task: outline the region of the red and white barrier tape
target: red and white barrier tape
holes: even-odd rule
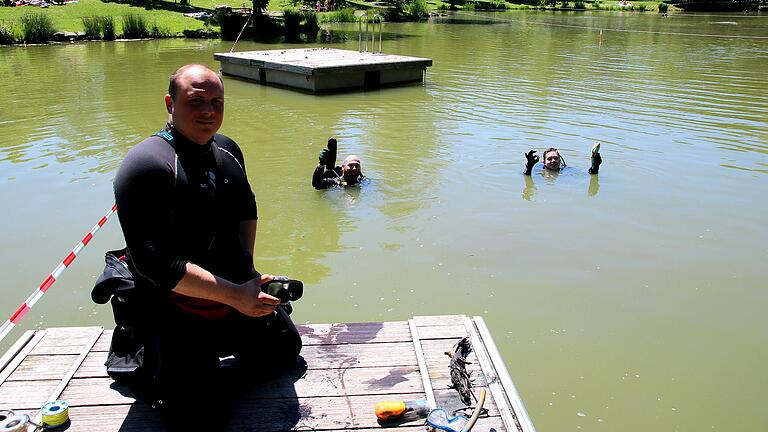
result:
[[[111,208],[83,238],[64,259],[47,277],[41,284],[11,316],[0,328],[0,342],[5,337],[53,284],[60,276],[63,272],[75,259],[80,251],[88,244],[95,234],[107,221],[110,216],[116,211],[117,207],[114,203]]]

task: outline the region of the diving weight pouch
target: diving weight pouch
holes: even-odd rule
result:
[[[468,418],[462,415],[451,417],[449,417],[447,412],[441,408],[431,410],[426,420],[426,425],[434,430],[438,430],[450,432],[461,432],[468,423]]]

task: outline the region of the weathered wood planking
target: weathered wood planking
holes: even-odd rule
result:
[[[382,429],[373,415],[373,407],[377,401],[424,398],[425,392],[411,331],[406,321],[399,322],[298,325],[305,346],[301,352],[308,366],[273,378],[249,381],[240,375],[222,383],[230,400],[216,398],[211,408],[228,420],[228,430],[280,431],[293,429],[374,431]],[[14,348],[19,355],[6,361],[7,367],[0,372],[0,409],[13,409],[34,416],[38,409],[57,388],[64,388],[60,397],[70,403],[71,430],[102,431],[166,430],[156,413],[145,404],[135,400],[131,391],[107,378],[104,364],[112,333],[95,327],[41,330],[32,336],[26,335],[27,345]],[[439,406],[459,407],[457,392],[450,388],[450,358],[444,353],[469,332],[464,316],[415,317],[414,320],[432,387]],[[481,419],[476,427],[486,430],[508,431],[500,415],[509,410],[499,410],[489,392],[486,402],[490,417]],[[486,379],[473,352],[468,358],[470,362],[467,368],[473,378],[475,393],[486,386]],[[405,432],[423,430],[423,419],[412,419],[385,430]],[[91,350],[85,356],[84,347]]]

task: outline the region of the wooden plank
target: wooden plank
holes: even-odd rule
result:
[[[28,353],[35,348],[36,344],[45,336],[45,330],[36,332],[31,340],[20,350],[16,354],[13,358],[4,368],[0,373],[0,385],[4,383],[9,376],[13,373],[18,366],[25,358]]]
[[[411,342],[399,342],[395,343],[357,344],[305,346],[300,354],[308,364],[309,369],[322,369],[372,367],[390,367],[417,366],[417,359]],[[107,352],[91,352],[86,357],[81,367],[75,374],[75,378],[98,377],[105,377],[106,373],[104,365],[107,356]]]
[[[47,401],[52,401],[57,400],[84,360],[89,352],[100,336],[103,330],[100,326],[95,328],[90,328],[91,335],[89,339],[85,341],[81,347],[81,351],[77,358],[72,363],[70,367],[61,379],[58,385],[50,395]],[[35,422],[39,423],[39,418]]]
[[[134,404],[103,406],[89,406],[85,407],[71,406],[69,413],[71,424],[70,430],[85,432],[163,432],[168,430],[158,414],[145,404],[136,403]]]
[[[421,327],[436,326],[449,326],[464,325],[464,315],[442,315],[438,316],[417,316],[413,318],[420,332],[422,331]]]
[[[380,429],[373,412],[374,403],[384,400],[396,400],[424,398],[424,393],[397,393],[386,395],[365,395],[275,398],[271,399],[256,399],[237,397],[229,403],[223,402],[213,406],[206,407],[206,412],[217,412],[220,419],[230,418],[228,430],[252,430],[253,425],[259,425],[259,431],[282,431],[294,429],[327,430],[335,430],[351,428],[373,428]],[[159,424],[159,417],[144,405],[126,403],[114,405],[102,405],[91,407],[79,406],[76,393],[64,397],[72,404],[70,408],[73,424],[77,424],[77,430],[117,430],[109,422],[120,421],[119,414],[125,415],[118,430],[132,430],[140,424]],[[104,429],[91,429],[80,424],[78,418],[83,419],[87,417],[87,413],[98,416]],[[487,424],[499,431],[504,431],[501,420],[490,418]],[[423,418],[405,422],[402,426],[422,426]],[[492,403],[487,405],[490,416],[496,416],[498,411]],[[438,392],[438,401],[448,399],[447,391]],[[88,418],[86,422],[94,421]]]
[[[410,341],[410,332],[406,321],[392,322],[354,323],[316,324],[297,325],[304,346],[339,344],[361,344],[395,342],[403,342]],[[113,330],[105,330],[92,350],[105,352],[109,350]]]
[[[8,381],[0,385],[0,405],[1,409],[11,409],[15,410],[30,409],[39,409],[46,401],[48,396],[57,386],[59,380],[40,380],[38,381]]]
[[[24,348],[34,335],[36,331],[30,330],[25,331],[3,355],[0,359],[0,374],[4,370],[6,366],[10,363],[17,354]]]
[[[418,367],[413,366],[407,367],[394,367],[312,370],[289,372],[268,380],[250,381],[240,375],[233,375],[223,385],[230,390],[239,394],[238,398],[247,399],[257,399],[359,395],[377,394],[382,396],[395,393],[423,393]],[[73,379],[62,395],[71,405],[114,404],[132,403],[135,398],[134,394],[126,387],[113,382],[110,377],[97,378]]]
[[[81,351],[81,347],[85,344],[96,329],[101,329],[101,327],[69,327],[67,328],[53,328],[47,329],[44,337],[31,352],[30,355],[67,354],[79,355]]]
[[[446,388],[450,383],[450,358],[444,354],[444,346],[430,347],[431,341],[426,341],[427,348],[425,352],[425,357],[433,388]],[[78,379],[87,378],[107,378],[106,370],[104,363],[107,357],[107,352],[90,352],[87,357],[73,377]],[[480,386],[485,385],[486,381],[478,363],[475,358],[473,353],[468,358],[471,363],[467,365],[467,369],[473,380],[473,384]],[[309,357],[307,352],[304,352],[304,357],[307,362],[311,370],[322,370],[321,365],[313,359]],[[452,343],[447,345],[452,347]]]
[[[411,338],[407,322],[403,321],[393,322],[350,323],[297,325],[304,346],[337,344],[360,344],[394,342],[409,342]]]
[[[25,358],[12,374],[8,377],[8,381],[60,380],[68,370],[71,364],[77,359],[78,355],[50,355],[46,356],[34,355],[30,355]]]
[[[343,345],[324,345],[303,347],[301,354],[307,362],[310,369],[347,368],[355,367],[402,366],[416,366],[417,362],[415,353],[411,342],[392,343]]]
[[[168,430],[156,412],[146,405],[142,404],[125,405],[84,407],[70,407],[71,430],[88,432],[92,431],[105,432],[144,432],[148,431],[159,432]],[[250,422],[246,419],[241,418],[231,422],[226,430],[233,431],[256,430],[262,432],[296,430],[339,430],[339,427],[331,427],[321,419],[313,421],[316,427],[312,429],[308,427],[307,422],[295,419],[286,420],[279,422],[280,419],[271,419],[265,424]],[[354,432],[419,432],[424,430],[423,420],[398,426],[383,428],[374,421],[370,421],[373,425],[359,429]],[[498,417],[485,417],[478,420],[474,430],[479,431],[495,430],[499,432],[505,432]],[[365,410],[365,417],[373,417],[372,405]],[[274,427],[275,423],[279,423],[286,427]],[[260,411],[257,407],[251,411]],[[290,407],[284,411],[291,412]],[[253,428],[258,424],[258,429]],[[256,418],[264,418],[264,415]]]
[[[103,378],[108,376],[106,372],[105,362],[109,353],[92,350],[86,357],[80,367],[76,372],[73,378],[78,379],[84,378],[99,377]]]
[[[464,325],[448,324],[449,325],[429,326],[422,326],[418,327],[421,340],[438,339],[459,339],[468,335],[468,333]]]
[[[231,409],[229,430],[246,430],[252,425],[259,425],[259,431],[280,431],[304,429],[315,430],[333,430],[367,428],[373,428],[381,430],[373,411],[375,403],[383,400],[380,395],[368,396],[332,397],[243,401]],[[387,397],[391,400],[413,399],[417,394],[395,394]],[[423,427],[424,419],[417,418],[403,423],[399,426],[419,426]],[[500,420],[496,425],[501,428],[502,424]]]
[[[417,328],[413,320],[409,320],[409,325],[413,341],[414,348],[416,355],[422,381],[424,391],[427,403],[431,406],[436,406],[436,403],[427,365],[425,360],[423,351]]]

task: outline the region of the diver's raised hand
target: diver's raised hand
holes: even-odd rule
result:
[[[540,158],[535,153],[537,152],[534,150],[530,150],[529,152],[524,154],[526,158],[526,169],[525,173],[526,175],[530,175],[532,169],[535,164],[539,162]]]
[[[331,137],[328,141],[327,148],[322,149],[319,154],[319,161],[320,165],[324,165],[328,169],[333,169],[335,164],[337,151],[337,140]]]
[[[597,174],[599,170],[599,167],[602,162],[601,156],[599,152],[600,148],[600,143],[596,142],[592,147],[591,156],[591,166],[588,171],[591,174]]]

